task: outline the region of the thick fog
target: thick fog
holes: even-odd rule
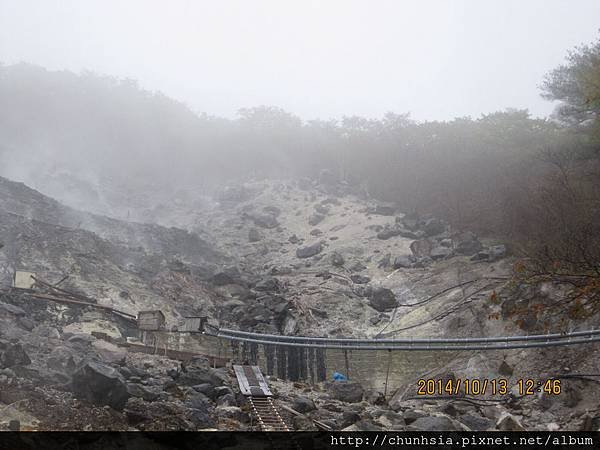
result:
[[[477,1],[275,1],[186,1],[114,0],[62,1],[0,0],[0,61],[6,64],[29,62],[51,69],[85,70],[138,80],[143,88],[160,91],[189,105],[193,110],[231,118],[239,108],[274,104],[305,119],[340,117],[344,115],[380,117],[388,111],[408,112],[417,120],[443,120],[469,115],[473,117],[508,107],[527,108],[536,116],[549,114],[553,105],[541,99],[537,88],[544,73],[561,63],[568,48],[594,39],[599,24],[600,4],[597,0]]]

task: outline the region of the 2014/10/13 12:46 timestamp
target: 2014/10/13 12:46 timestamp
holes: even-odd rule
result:
[[[419,379],[417,385],[417,395],[456,395],[460,394],[469,395],[507,395],[511,389],[508,379],[500,378],[502,379]],[[557,379],[540,380],[530,379],[519,379],[513,384],[516,386],[518,395],[523,396],[530,395],[534,395],[542,392],[548,395],[559,395],[561,392],[561,380]]]

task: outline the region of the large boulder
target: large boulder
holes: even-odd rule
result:
[[[97,362],[88,362],[74,373],[71,385],[73,392],[78,395],[93,403],[103,405],[107,405],[117,410],[122,410],[130,396],[125,380],[121,374],[115,369],[107,365]]]
[[[306,258],[314,256],[320,253],[322,249],[322,245],[321,242],[317,242],[310,245],[303,247],[298,248],[296,251],[296,256],[299,258]]]
[[[355,275],[351,275],[350,277],[353,283],[358,284],[365,284],[370,282],[371,280],[371,278],[370,277],[358,274],[353,274]]]
[[[472,256],[479,252],[482,248],[482,244],[474,233],[468,231],[458,235],[454,240],[455,248],[456,253],[467,256]]]
[[[425,232],[426,236],[434,236],[443,233],[447,228],[445,223],[441,220],[436,218],[432,218],[425,221],[423,228],[424,232]]]
[[[0,303],[0,310],[2,310],[14,315],[18,317],[25,316],[26,312],[21,308],[14,305],[1,302]]]
[[[397,256],[394,260],[393,267],[394,269],[405,268],[410,268],[414,266],[415,258],[411,255],[399,255],[401,256]]]
[[[439,260],[447,258],[451,256],[452,254],[452,249],[445,247],[440,245],[432,249],[429,256],[433,260]]]
[[[390,310],[394,308],[399,304],[393,292],[387,288],[379,287],[373,289],[370,294],[369,301],[370,305],[375,309],[380,312],[384,312]]]
[[[92,343],[92,348],[97,352],[100,357],[102,361],[112,364],[120,364],[124,362],[127,355],[127,351],[123,348],[116,345],[103,340],[97,340]]]
[[[343,402],[350,403],[357,403],[363,400],[364,393],[364,389],[359,383],[346,381],[336,381],[331,384],[330,390],[332,397]]]
[[[22,345],[17,343],[8,346],[5,350],[0,356],[0,366],[3,368],[8,368],[16,366],[26,366],[31,364],[31,360],[23,348]]]
[[[294,410],[295,410],[301,413],[306,413],[312,411],[316,409],[315,403],[310,399],[306,397],[300,396],[295,398],[292,406]]]
[[[433,248],[433,244],[430,240],[426,239],[422,239],[414,241],[410,245],[410,249],[413,254],[416,258],[422,258],[429,257],[430,253]]]
[[[271,214],[254,213],[254,214],[249,215],[250,218],[256,226],[263,228],[270,229],[275,228],[280,225],[275,216]]]

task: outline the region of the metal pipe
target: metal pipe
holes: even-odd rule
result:
[[[301,342],[304,343],[317,343],[321,342],[334,343],[363,344],[398,344],[429,343],[433,344],[442,343],[477,343],[500,342],[529,341],[534,341],[538,340],[543,341],[554,339],[562,339],[573,337],[600,335],[600,329],[594,330],[587,330],[568,333],[563,334],[559,333],[540,335],[491,337],[465,338],[437,338],[421,339],[417,338],[405,339],[363,339],[341,338],[332,338],[301,336],[287,336],[249,332],[227,329],[218,329],[218,333],[222,336],[227,335],[242,337],[257,338],[261,339],[265,338],[272,342],[285,343]]]
[[[270,345],[278,345],[290,347],[322,348],[326,349],[355,350],[386,350],[409,351],[445,351],[468,350],[493,350],[548,347],[573,345],[591,343],[600,341],[600,337],[592,337],[585,339],[571,339],[567,341],[562,340],[547,342],[541,342],[510,344],[470,345],[428,345],[424,346],[412,345],[390,345],[386,346],[368,345],[348,345],[330,344],[326,343],[322,344],[316,344],[292,342],[276,342],[269,340],[254,339],[235,336],[221,335],[219,332],[216,337],[237,341],[251,342],[259,344]]]

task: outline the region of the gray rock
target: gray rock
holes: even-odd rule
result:
[[[498,370],[498,373],[505,376],[512,376],[514,371],[514,369],[504,360],[503,360]]]
[[[278,217],[281,213],[281,209],[275,206],[267,206],[263,208],[263,211],[276,217]]]
[[[433,245],[431,241],[427,239],[422,239],[414,241],[410,245],[410,249],[413,254],[416,258],[420,258],[429,257],[431,251],[433,247]]]
[[[396,207],[394,205],[390,204],[378,204],[373,208],[368,211],[373,214],[387,216],[391,216],[395,215],[396,211]]]
[[[459,431],[460,429],[450,418],[443,416],[430,416],[426,417],[422,417],[415,420],[408,428],[408,430],[415,431]]]
[[[361,275],[360,274],[350,275],[351,280],[356,284],[365,284],[370,282],[371,281],[370,277]]]
[[[248,216],[251,217],[250,218],[256,226],[263,228],[270,229],[275,228],[280,225],[275,216],[271,214],[263,214],[255,213]]]
[[[230,419],[235,421],[244,423],[249,421],[249,417],[247,413],[246,413],[240,408],[236,406],[218,406],[215,410],[215,414],[220,418]]]
[[[507,250],[506,251],[506,246],[502,244],[494,246],[493,246],[488,249],[488,255],[489,253],[488,260],[491,262],[496,261],[506,256]]]
[[[390,253],[386,253],[379,261],[378,264],[378,268],[386,268],[390,266],[391,262],[391,255]]]
[[[343,256],[339,253],[337,252],[333,252],[331,256],[331,264],[336,267],[340,267],[344,265],[345,261]]]
[[[226,394],[217,398],[216,402],[218,407],[219,406],[223,406],[227,407],[232,406],[237,406],[237,402],[235,396],[232,394]]]
[[[499,430],[504,431],[525,431],[525,429],[517,418],[509,413],[505,413],[497,420],[496,426]]]
[[[414,256],[410,255],[399,255],[401,256],[397,256],[394,260],[394,264],[393,265],[394,269],[405,268],[410,268],[414,266],[415,259]]]
[[[260,233],[258,229],[254,228],[250,228],[249,232],[248,233],[248,238],[249,242],[257,242],[262,240],[263,238],[262,234]]]
[[[389,289],[381,287],[373,289],[371,293],[369,298],[370,304],[373,308],[380,312],[384,312],[392,309],[397,306],[398,302],[393,292]]]
[[[365,396],[365,400],[369,403],[373,405],[385,405],[387,402],[385,397],[383,393],[375,389],[370,389],[366,391]]]
[[[218,397],[223,396],[228,394],[230,395],[234,395],[234,393],[232,389],[228,386],[218,386],[214,388],[215,397]]]
[[[34,329],[36,325],[36,322],[29,318],[25,316],[24,316],[17,318],[17,324],[27,331],[30,331]]]
[[[316,409],[315,403],[311,399],[301,396],[297,396],[294,400],[292,407],[295,410],[301,413],[307,413]]]
[[[425,413],[413,410],[407,410],[402,413],[402,414],[404,421],[406,425],[409,425],[413,423],[418,419],[425,417],[426,417]]]
[[[485,417],[473,415],[474,414],[464,414],[458,418],[459,421],[474,431],[483,431],[488,430],[494,428],[495,422]]]
[[[455,247],[455,251],[461,255],[470,256],[474,255],[482,249],[482,244],[474,233],[468,231],[458,235],[454,240]]]
[[[104,364],[97,362],[89,362],[75,372],[71,385],[73,392],[91,402],[102,405],[107,405],[117,410],[122,410],[130,396],[125,380],[117,370]]]
[[[317,242],[307,246],[298,248],[296,251],[296,256],[299,258],[306,258],[314,256],[318,254],[322,251],[322,246],[321,242]]]
[[[308,220],[308,224],[312,226],[315,226],[322,222],[325,218],[325,216],[321,214],[315,213],[311,215]]]
[[[446,224],[439,219],[433,218],[425,221],[423,229],[427,237],[428,236],[432,236],[440,234],[446,231]]]
[[[323,215],[327,215],[329,213],[329,209],[328,207],[323,205],[324,204],[318,204],[314,206],[315,211],[319,214]]]
[[[386,240],[396,236],[404,235],[406,238],[408,234],[413,239],[415,235],[411,232],[407,230],[403,230],[402,228],[392,227],[390,228],[386,228],[376,234],[377,238],[381,240]]]
[[[339,429],[343,429],[352,425],[361,420],[360,416],[357,412],[353,411],[344,411],[341,418],[339,419],[338,423]]]
[[[211,403],[209,398],[205,395],[198,392],[194,391],[185,401],[185,405],[193,409],[206,410],[211,407]]]
[[[440,246],[433,248],[430,253],[430,258],[434,260],[439,260],[447,258],[451,256],[452,254],[452,249],[446,247]]]
[[[369,321],[371,325],[376,325],[381,322],[382,319],[378,316],[373,316],[369,318]]]
[[[23,348],[21,344],[17,343],[17,344],[8,345],[4,352],[0,356],[0,364],[2,368],[10,368],[16,366],[26,366],[31,364],[31,360]]]
[[[198,392],[201,393],[210,398],[214,398],[215,396],[215,387],[210,383],[203,383],[196,385],[192,386],[192,390],[193,389]]]
[[[159,396],[159,392],[154,392],[143,386],[139,384],[133,383],[127,383],[127,391],[131,396],[141,398],[146,401],[152,401],[156,400]]]
[[[26,314],[26,312],[21,308],[11,304],[0,302],[0,310],[2,310],[18,317],[27,315]]]
[[[363,398],[364,392],[362,386],[358,383],[347,381],[336,381],[331,384],[330,389],[332,397],[338,400],[348,403],[354,403],[361,402]]]
[[[493,246],[489,248],[482,250],[470,257],[471,261],[487,261],[491,262],[496,261],[506,256],[506,249],[505,245],[501,244],[502,245]]]
[[[418,230],[420,226],[420,222],[417,218],[413,217],[406,216],[400,220],[404,227],[408,229],[409,230],[414,231]]]

